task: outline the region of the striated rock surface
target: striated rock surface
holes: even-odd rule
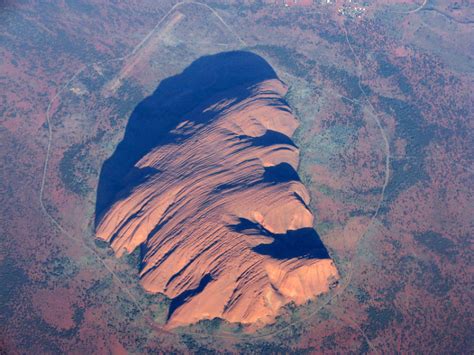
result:
[[[338,277],[337,271],[313,228],[313,215],[308,208],[309,194],[296,173],[300,153],[290,138],[299,124],[283,98],[288,88],[273,75],[258,76],[235,83],[226,79],[222,86],[209,79],[210,85],[217,85],[208,96],[192,103],[165,132],[161,131],[155,145],[140,157],[128,160],[129,172],[123,175],[120,187],[109,204],[102,210],[97,220],[97,237],[109,242],[118,256],[141,249],[140,280],[147,292],[163,293],[172,299],[168,322],[169,328],[218,317],[234,322],[265,324],[273,320],[282,306],[290,302],[301,304],[328,290],[330,283]],[[223,74],[222,68],[232,69],[237,54],[227,54],[215,73]],[[251,60],[244,65],[253,65]]]

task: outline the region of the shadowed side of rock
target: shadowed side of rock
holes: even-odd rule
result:
[[[254,54],[245,52],[230,52],[200,59],[179,75],[165,82],[136,109],[130,120],[124,140],[104,166],[99,187],[97,215],[97,237],[110,242],[117,255],[132,252],[140,246],[142,260],[140,274],[141,283],[148,292],[163,293],[172,299],[167,325],[174,327],[217,317],[233,322],[262,325],[273,321],[282,305],[292,302],[301,304],[328,290],[330,282],[339,275],[313,227],[313,216],[309,208],[309,194],[297,175],[299,151],[290,138],[299,124],[283,98],[287,89],[264,60]]]

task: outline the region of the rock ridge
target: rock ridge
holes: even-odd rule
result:
[[[221,318],[231,322],[261,325],[272,323],[282,306],[290,302],[302,304],[328,290],[331,282],[338,278],[338,273],[313,227],[313,215],[308,207],[310,200],[309,193],[298,177],[299,148],[290,140],[299,123],[282,97],[288,92],[285,84],[275,77],[227,88],[204,100],[182,115],[180,122],[165,135],[160,144],[152,148],[138,160],[125,178],[126,184],[99,217],[96,230],[97,237],[110,243],[117,257],[140,248],[141,256],[140,281],[147,292],[164,294],[172,299],[167,322],[168,327],[187,325],[203,319]]]

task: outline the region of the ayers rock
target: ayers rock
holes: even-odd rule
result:
[[[283,98],[287,89],[269,65],[259,56],[246,52],[228,52],[199,59],[180,74],[162,82],[154,93],[137,106],[129,121],[124,138],[111,158],[105,162],[100,177],[97,201],[96,231],[97,237],[110,243],[117,256],[139,249],[141,261],[139,274],[144,290],[153,293],[162,293],[172,299],[168,320],[169,328],[217,317],[233,322],[262,325],[272,322],[282,306],[290,302],[301,304],[328,290],[331,282],[338,278],[338,273],[313,227],[313,216],[308,207],[310,195],[296,174],[300,151],[290,139],[299,124]]]

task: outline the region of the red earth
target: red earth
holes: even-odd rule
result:
[[[473,107],[472,8],[467,2],[373,1],[360,13],[355,2],[314,3],[303,7],[270,2],[210,1],[197,2],[153,1],[109,3],[94,1],[34,2],[7,2],[2,5],[0,79],[2,83],[2,113],[0,131],[1,284],[0,347],[5,353],[44,353],[207,352],[412,353],[472,353],[472,300],[473,164],[472,117]],[[98,181],[102,166],[121,140],[133,109],[165,79],[180,73],[199,57],[232,50],[246,50],[262,56],[290,88],[284,98],[300,123],[292,139],[300,149],[299,177],[309,193],[314,225],[341,278],[328,292],[302,305],[289,304],[281,309],[275,323],[255,330],[217,319],[168,330],[164,328],[171,300],[164,295],[145,293],[139,282],[140,255],[135,252],[117,259],[109,245],[95,238],[95,211]]]

